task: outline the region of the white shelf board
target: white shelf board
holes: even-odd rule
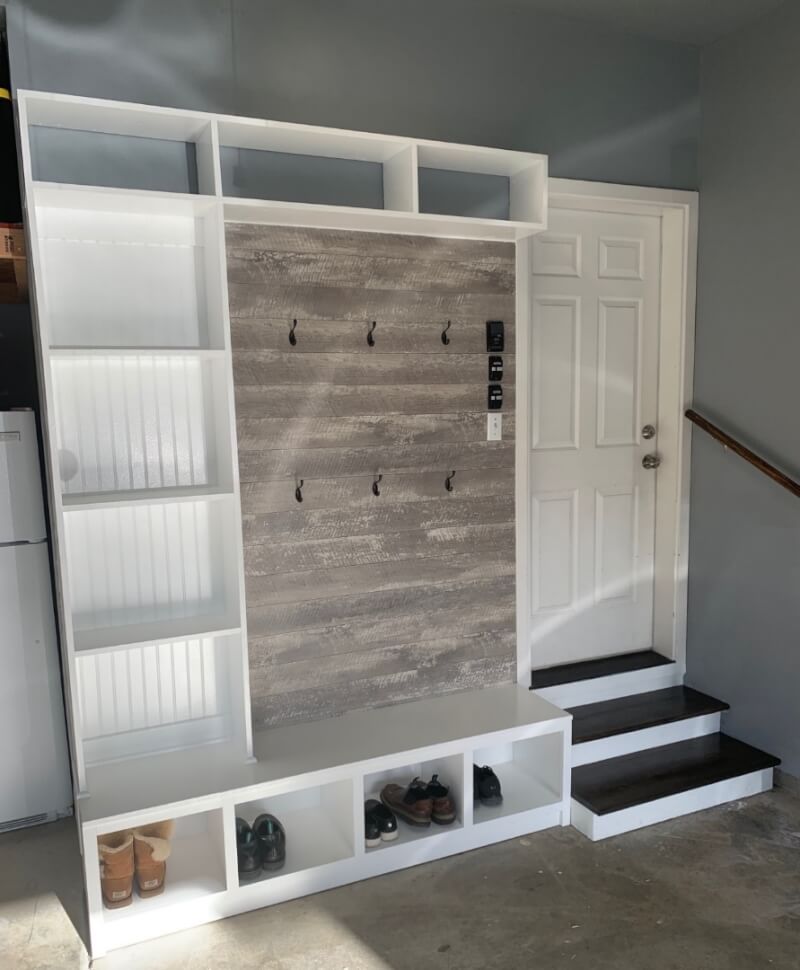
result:
[[[365,231],[385,232],[453,238],[469,238],[513,242],[539,232],[546,227],[542,224],[490,219],[482,219],[426,213],[413,213],[387,209],[381,210],[363,208],[273,201],[269,200],[224,198],[224,216],[226,221]]]
[[[474,825],[489,822],[552,805],[558,805],[561,801],[559,795],[540,781],[522,771],[512,761],[494,766],[494,770],[500,780],[503,794],[503,802],[496,806],[486,806],[475,800],[473,813]]]
[[[206,214],[217,205],[219,200],[213,196],[140,189],[128,189],[109,187],[88,186],[64,183],[33,181],[31,196],[28,201],[37,207],[63,208],[95,211],[186,216],[200,216]]]
[[[322,808],[308,808],[294,811],[286,818],[280,818],[286,829],[286,861],[283,868],[276,871],[262,870],[260,877],[250,880],[240,879],[240,889],[245,890],[260,883],[277,881],[282,877],[355,857],[352,848],[348,842],[332,823],[328,813]]]
[[[496,175],[509,177],[540,167],[546,172],[547,156],[482,146],[469,146],[445,142],[417,140],[418,162],[420,167],[477,174]]]
[[[131,356],[135,357],[152,356],[166,356],[205,359],[223,359],[226,355],[225,350],[194,347],[146,346],[50,346],[50,357],[66,357],[70,358]]]
[[[214,636],[225,636],[240,632],[240,626],[233,618],[216,616],[191,617],[156,621],[138,624],[74,631],[75,650],[78,655],[126,649],[180,640]],[[141,783],[146,784],[144,778]]]
[[[232,490],[226,490],[213,486],[193,486],[189,487],[173,487],[124,491],[112,491],[85,493],[66,493],[62,495],[62,505],[65,511],[84,511],[121,506],[168,504],[184,502],[229,500],[233,495]]]
[[[239,803],[269,795],[257,787],[274,784],[277,792],[320,782],[311,774],[326,772],[343,778],[354,764],[364,771],[423,760],[412,753],[453,744],[466,753],[484,745],[485,735],[500,735],[504,739],[561,731],[572,717],[522,686],[512,684],[430,698],[376,709],[351,712],[336,718],[269,729],[254,735],[255,764],[242,763],[241,750],[229,745],[166,753],[88,768],[86,797],[77,804],[82,823],[144,811],[159,806],[231,792]]]

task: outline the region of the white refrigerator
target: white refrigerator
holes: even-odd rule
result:
[[[42,496],[35,416],[31,410],[0,411],[0,832],[43,822],[72,813],[72,797],[63,700],[52,595],[47,536]]]

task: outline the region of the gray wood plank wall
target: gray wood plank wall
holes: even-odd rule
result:
[[[515,675],[514,436],[514,247],[507,244],[229,223],[227,227],[228,269],[242,500],[252,705],[256,727],[320,718],[439,693],[512,681]],[[502,318],[506,324],[504,441],[486,442],[487,361],[485,320]],[[372,495],[373,476],[381,474],[380,497]],[[297,345],[291,346],[287,335],[295,318]],[[304,480],[302,505],[294,497],[298,480]],[[449,345],[442,344],[441,331],[450,319]],[[453,492],[446,492],[445,479],[454,469]],[[375,319],[374,348],[365,339]]]

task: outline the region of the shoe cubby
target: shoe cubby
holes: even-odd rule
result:
[[[174,921],[204,909],[212,911],[223,900],[227,887],[225,860],[223,814],[222,808],[174,817],[174,833],[171,837],[163,893],[143,898],[139,893],[135,876],[130,904],[120,908],[109,909],[102,900],[99,860],[93,849],[87,857],[98,861],[87,874],[92,938],[106,949],[122,947],[143,938],[162,935],[173,931]],[[141,825],[164,821],[171,816],[142,819]],[[135,830],[139,822],[125,826],[130,830]],[[96,840],[96,835],[88,836]]]
[[[319,868],[352,858],[355,854],[353,784],[350,778],[259,798],[236,805],[235,814],[251,825],[260,814],[271,814],[282,824],[286,837],[286,858],[284,866],[277,870],[262,870],[261,876],[249,879],[240,878],[240,886],[246,887],[264,880],[279,879],[283,876]]]
[[[382,841],[380,846],[365,848],[366,854],[378,853],[397,846],[408,845],[413,842],[461,829],[464,824],[464,757],[460,754],[454,754],[427,761],[409,764],[364,775],[364,802],[370,799],[381,800],[381,792],[387,784],[396,784],[405,789],[413,779],[419,778],[425,783],[429,782],[434,774],[438,775],[440,782],[449,788],[450,797],[455,801],[457,816],[455,822],[445,825],[432,823],[428,826],[414,826],[398,815],[398,839],[386,842]],[[361,829],[359,836],[362,846],[365,842],[362,811],[360,818]]]
[[[476,825],[487,822],[561,803],[563,796],[564,735],[560,732],[517,740],[489,747],[477,749],[473,752],[473,764],[490,766],[500,781],[503,797],[502,803],[494,806],[483,805],[476,799],[473,803],[473,820]]]
[[[47,187],[34,194],[42,283],[39,289],[40,312],[47,321],[50,349],[85,347],[98,348],[191,348],[222,349],[225,345],[221,316],[222,264],[212,235],[219,229],[209,200],[180,198],[128,199],[98,190],[56,189]]]
[[[212,490],[229,491],[232,487],[232,467],[226,403],[226,376],[223,361],[197,354],[78,352],[51,355],[52,386],[57,408],[55,429],[59,465],[58,470],[65,507],[77,506],[98,493],[113,498],[113,493],[184,490],[185,494]]]
[[[171,503],[144,503],[73,510],[64,516],[64,538],[69,577],[69,595],[76,653],[171,639],[238,628],[241,624],[236,540],[238,527],[231,502],[203,500]]]

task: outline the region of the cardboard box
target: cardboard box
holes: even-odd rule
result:
[[[23,225],[0,223],[0,303],[26,303],[28,298],[27,262],[24,231]]]

